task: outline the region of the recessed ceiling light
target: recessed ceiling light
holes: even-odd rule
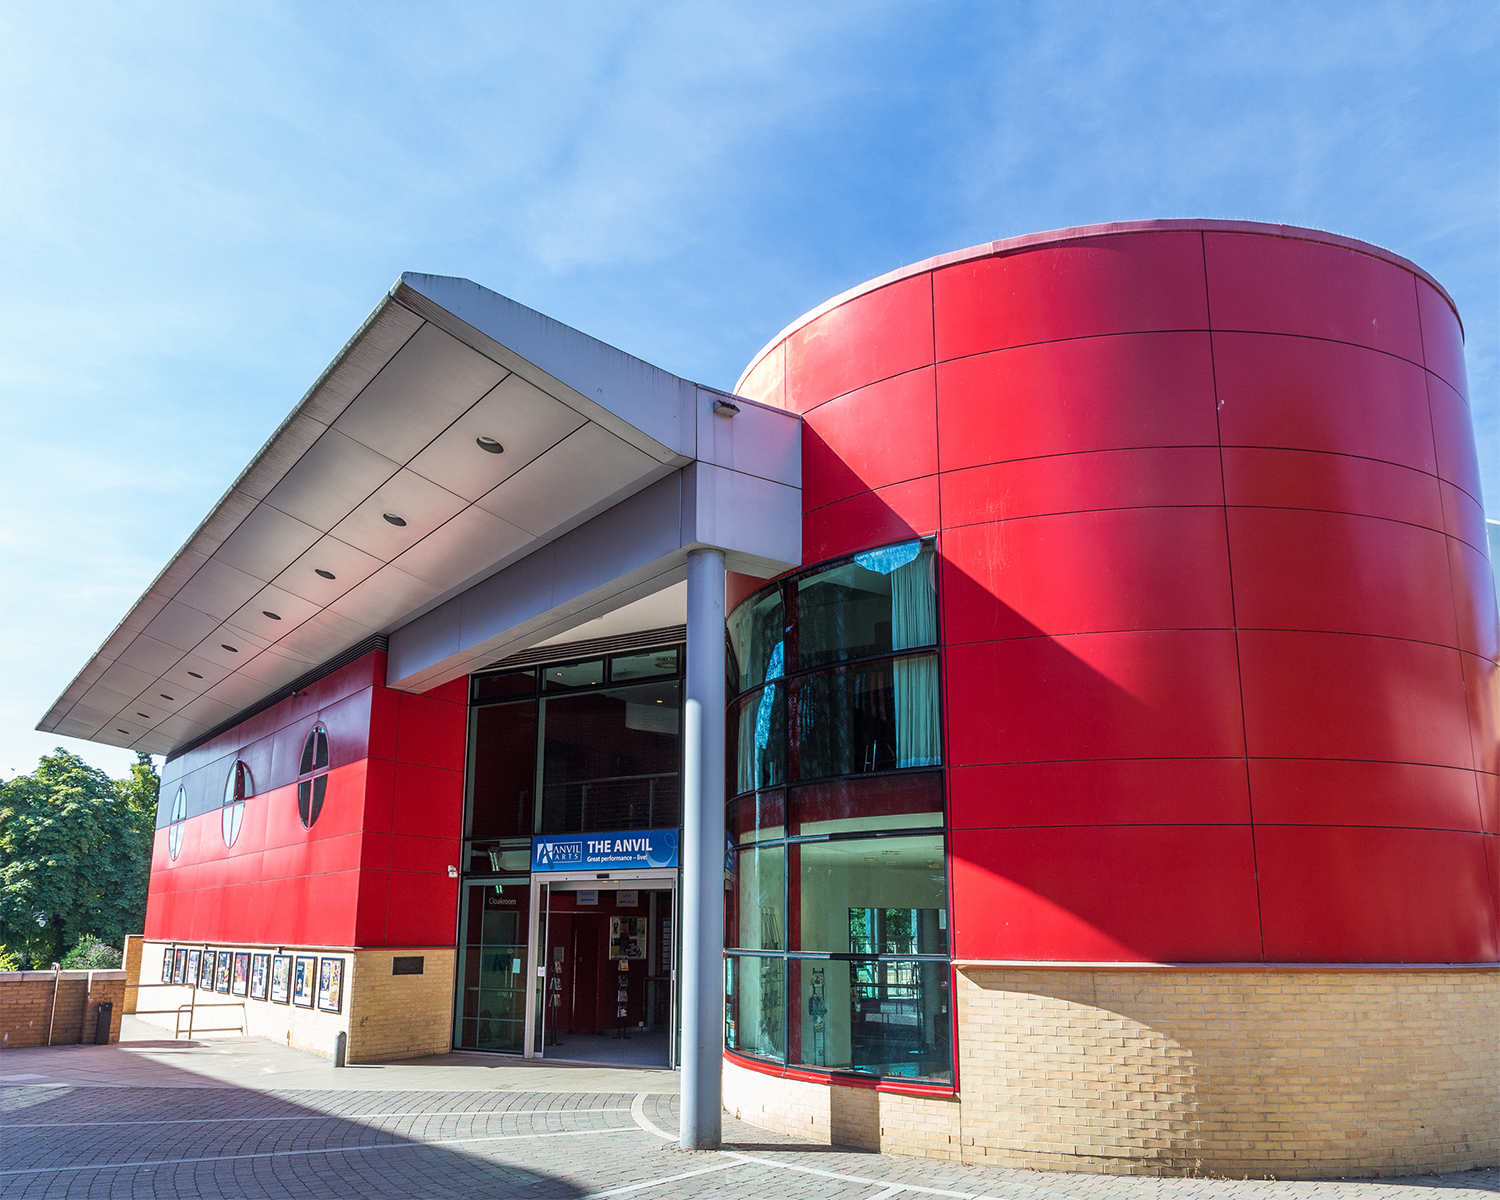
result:
[[[187,671],[188,675],[196,679],[202,679],[204,678],[201,674],[191,671]]]
[[[317,567],[314,572],[321,577],[329,580],[333,580],[337,577],[331,572]]]
[[[175,698],[165,694],[159,694],[161,698],[165,700],[174,702]]]
[[[149,715],[141,712],[137,712],[137,716],[141,717],[144,719],[149,720],[151,719]]]
[[[407,523],[402,517],[391,513],[383,513],[384,520],[393,525],[400,527],[404,527]]]
[[[116,732],[129,736],[129,731],[121,728],[117,728]]]
[[[268,618],[273,620],[280,621],[282,618],[277,614],[268,610],[263,610],[263,615]]]
[[[476,437],[476,443],[481,449],[493,454],[499,454],[503,452],[504,448],[502,444],[497,440],[491,437],[485,436]]]
[[[221,644],[221,648],[232,653],[237,653],[239,652],[237,648],[228,644]]]

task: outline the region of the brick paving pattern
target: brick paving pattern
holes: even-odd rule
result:
[[[132,1089],[21,1084],[0,1089],[0,1194],[6,1197],[267,1198],[322,1196],[465,1198],[650,1197],[654,1200],[718,1197],[759,1200],[848,1197],[852,1200],[991,1197],[1001,1200],[1270,1200],[1274,1197],[1378,1197],[1393,1200],[1500,1193],[1500,1172],[1492,1170],[1401,1180],[1291,1182],[1091,1176],[964,1166],[810,1145],[725,1118],[725,1152],[683,1153],[664,1135],[676,1134],[677,1096],[658,1094],[449,1090],[266,1090],[159,1087]]]

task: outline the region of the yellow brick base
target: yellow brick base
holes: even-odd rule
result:
[[[447,1053],[451,1047],[455,951],[453,946],[344,950],[345,995],[341,1013],[332,1013],[246,997],[197,991],[194,1018],[198,1029],[231,1026],[231,1034],[241,1027],[241,1008],[247,1034],[331,1058],[338,1033],[347,1033],[346,1061],[352,1064],[395,1060]],[[176,1009],[195,1000],[194,990],[184,986],[159,986],[162,957],[171,944],[145,941],[139,953],[138,1011],[141,1019],[169,1030],[187,1029],[187,1017],[178,1018]],[[392,957],[417,955],[425,959],[422,975],[392,975]],[[327,955],[341,952],[288,946],[285,953]],[[213,949],[262,951],[265,947],[213,945]]]
[[[957,971],[959,1096],[934,1099],[780,1079],[725,1062],[725,1107],[749,1123],[818,1141],[981,1164],[1125,1174],[1212,1174],[1313,1178],[1448,1171],[1493,1164],[1500,1158],[1500,972],[1492,970],[1039,970],[982,968]]]

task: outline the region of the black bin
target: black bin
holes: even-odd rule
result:
[[[96,1029],[94,1039],[94,1045],[107,1045],[110,1041],[113,1007],[113,1002],[105,1001],[98,1005]]]

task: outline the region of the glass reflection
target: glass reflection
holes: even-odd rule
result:
[[[470,885],[464,888],[463,937],[460,949],[459,1045],[466,1048],[522,1053],[524,1043],[526,977],[525,966],[529,911],[529,887],[525,876],[513,879]]]
[[[725,1044],[727,1048],[755,1056],[784,1061],[785,1053],[784,1033],[785,960],[779,957],[757,957],[733,955],[726,958]]]
[[[842,840],[791,845],[793,873],[798,882],[799,920],[789,949],[814,952],[847,953],[948,954],[945,866],[942,835]],[[886,917],[887,912],[909,915]]]
[[[940,961],[854,960],[850,961],[791,960],[789,980],[794,1000],[791,1062],[805,1066],[947,1083],[952,1080],[948,965]]]
[[[807,676],[795,682],[792,758],[793,778],[814,778],[849,775],[905,767],[937,765],[941,761],[940,742],[937,655],[933,654],[904,659],[889,660]]]
[[[785,948],[785,849],[779,846],[741,850],[732,857],[735,863],[733,886],[729,889],[728,920],[725,944],[736,949],[781,950]]]
[[[931,547],[913,541],[856,555],[853,560],[803,578],[796,583],[797,669],[802,670],[846,660],[936,644],[936,602],[934,557]]]

